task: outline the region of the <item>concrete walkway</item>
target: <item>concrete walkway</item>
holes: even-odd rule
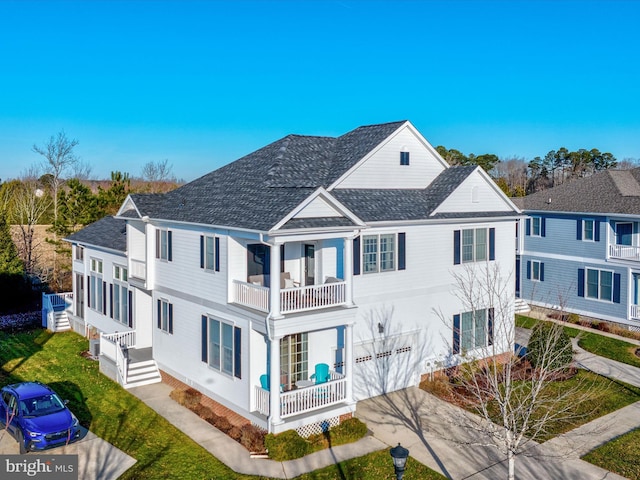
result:
[[[131,392],[237,473],[274,478],[290,479],[305,473],[402,443],[416,460],[452,479],[492,480],[505,477],[507,469],[506,458],[493,447],[478,445],[481,441],[477,433],[460,425],[461,416],[470,414],[417,388],[412,388],[359,402],[355,415],[366,423],[373,435],[354,443],[321,451],[293,461],[281,462],[265,459],[251,459],[246,449],[184,407],[178,404],[168,396],[172,388],[164,383],[132,388]],[[623,479],[619,476],[583,461],[578,457],[618,436],[640,426],[640,401],[542,444],[531,442],[527,451],[516,458],[516,478],[523,480],[556,479],[570,480]],[[577,360],[584,367],[606,376],[640,386],[640,369],[599,357],[578,348]],[[526,345],[529,332],[524,329],[517,329],[517,342]]]

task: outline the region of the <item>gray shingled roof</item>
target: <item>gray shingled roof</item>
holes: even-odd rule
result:
[[[201,224],[269,231],[299,204],[320,187],[327,189],[339,178],[402,126],[406,121],[360,127],[337,138],[312,136],[289,135],[169,193],[149,195],[135,194],[132,198],[141,215],[153,218]],[[446,168],[426,189],[334,189],[329,193],[364,221],[394,221],[426,219],[477,167],[476,166]],[[286,223],[286,229],[340,226],[352,226],[352,222],[345,218],[325,219],[293,219]]]
[[[592,213],[610,214],[609,213],[640,215],[640,168],[629,170],[607,170],[586,178],[573,180],[553,188],[523,197],[513,199],[517,206],[526,211],[546,211]]]
[[[107,216],[85,227],[81,230],[72,234],[65,239],[70,242],[106,248],[124,253],[126,252],[126,221],[121,219],[117,219],[111,216]]]

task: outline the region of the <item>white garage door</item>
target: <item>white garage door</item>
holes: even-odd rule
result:
[[[420,375],[418,362],[415,356],[416,349],[414,343],[415,334],[407,334],[356,344],[354,346],[354,396],[356,400],[360,400],[416,385],[418,384]]]

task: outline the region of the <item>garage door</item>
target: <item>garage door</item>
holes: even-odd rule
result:
[[[360,400],[405,388],[418,384],[420,375],[418,363],[415,356],[414,334],[406,334],[357,344],[354,345],[354,396],[356,400]]]

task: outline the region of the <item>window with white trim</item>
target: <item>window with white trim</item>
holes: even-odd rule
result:
[[[156,258],[168,261],[172,261],[172,231],[163,229],[157,229],[156,232]]]
[[[531,217],[531,236],[542,236],[542,221],[541,217]]]
[[[78,260],[83,260],[84,258],[84,247],[80,245],[76,245],[75,248],[75,259]]]
[[[586,273],[585,277],[586,285],[585,293],[587,298],[613,302],[613,271],[586,268]]]
[[[241,379],[240,358],[240,345],[241,329],[230,324],[213,318],[208,318],[208,325],[209,334],[208,341],[209,345],[208,352],[208,362],[209,366],[224,373]]]
[[[373,235],[363,236],[363,269],[364,273],[373,273],[387,271],[392,271],[396,269],[396,234],[382,234],[378,235]]]
[[[535,281],[540,281],[542,280],[541,271],[541,263],[540,261],[532,260],[531,263],[531,279]]]
[[[91,258],[90,265],[90,289],[89,293],[90,297],[90,308],[103,314],[105,313],[105,304],[103,280],[102,274],[103,272],[103,264],[102,260]]]
[[[582,220],[583,225],[582,240],[587,241],[593,241],[595,240],[594,235],[594,227],[595,223],[594,220],[590,219],[583,219],[583,222]]]
[[[161,330],[172,335],[173,331],[173,304],[163,299],[158,299],[158,312],[157,327]]]
[[[129,312],[130,314],[129,305],[128,274],[127,268],[117,265],[113,265],[113,277],[114,281],[113,286],[113,318],[125,325],[130,325]]]
[[[465,312],[461,314],[460,340],[460,344],[463,351],[468,351],[477,348],[485,347],[487,344],[487,309],[480,309],[469,312]]]
[[[487,259],[487,250],[488,246],[487,237],[487,228],[479,228],[475,229],[468,229],[462,230],[462,263],[483,261]]]

